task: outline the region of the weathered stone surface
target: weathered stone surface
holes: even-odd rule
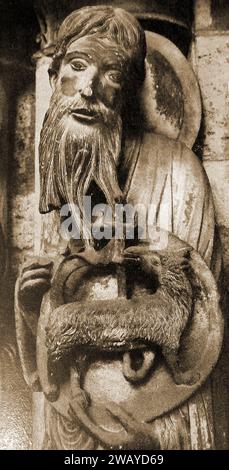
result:
[[[34,212],[33,206],[34,202],[34,197],[33,192],[25,196],[16,196],[12,203],[12,213],[14,224],[12,225],[13,239],[13,245],[21,249],[31,249],[33,246],[33,234]]]
[[[208,176],[213,194],[214,201],[216,212],[216,220],[219,225],[229,226],[229,206],[228,202],[229,198],[229,161],[221,161],[220,163],[216,161],[208,161],[203,163]]]
[[[196,53],[196,71],[199,81],[203,102],[204,126],[204,141],[202,151],[204,160],[229,160],[229,142],[228,97],[229,47],[229,36],[211,36],[197,36],[195,49]]]
[[[210,28],[212,24],[211,9],[211,0],[196,0],[195,5],[195,30],[198,31],[198,30]]]
[[[17,271],[18,265],[24,258],[28,254],[32,254],[34,241],[34,191],[34,141],[35,132],[34,128],[35,116],[35,110],[34,87],[32,82],[17,98],[16,103],[15,132],[14,142],[12,148],[12,159],[10,162],[9,183],[10,193],[10,206],[9,229],[11,241],[10,241],[12,250],[11,257],[13,270]]]
[[[224,263],[224,273],[225,287],[227,292],[229,293],[229,229],[227,226],[223,225],[219,225],[219,235],[221,243],[223,261]],[[228,306],[227,304],[225,311],[226,309],[226,313],[227,315]]]
[[[159,28],[165,31],[165,36],[169,35],[170,27],[176,25],[175,43],[179,34],[179,25],[182,30],[182,38],[191,25],[193,16],[192,7],[192,0],[187,0],[179,1],[175,0],[165,1],[155,0],[151,1],[147,0],[139,0],[138,2],[131,0],[107,0],[105,3],[100,0],[68,0],[67,2],[62,0],[55,2],[48,0],[33,0],[33,3],[41,29],[38,39],[41,43],[41,47],[46,55],[50,55],[53,51],[53,47],[56,42],[58,27],[65,17],[70,13],[76,9],[90,5],[101,5],[102,3],[125,9],[136,15],[139,19],[145,21],[146,29],[151,29],[151,22],[154,21],[154,29],[158,20],[161,24]]]
[[[0,357],[0,366],[1,382],[0,389],[1,397],[0,420],[0,450],[19,450],[31,448],[32,444],[31,413],[32,415],[31,402],[31,392],[29,392],[23,378],[21,369],[14,343],[11,338],[7,338],[7,340],[1,340]]]
[[[22,196],[18,195],[11,200],[11,249],[12,268],[17,271],[19,263],[23,262],[26,256],[33,254],[34,236],[34,193],[29,193],[28,195]]]
[[[218,161],[205,161],[204,166],[208,176],[213,194],[214,201],[216,212],[216,221],[218,226],[220,239],[221,242],[222,254],[224,265],[224,272],[226,283],[229,290],[229,206],[228,202],[229,198],[229,160],[217,162]]]
[[[228,0],[211,0],[211,14],[213,18],[213,25],[215,29],[221,30],[225,30],[229,28],[229,9]]]
[[[15,130],[14,155],[13,164],[13,173],[12,178],[14,182],[12,189],[15,194],[26,194],[32,190],[34,190],[34,140],[35,106],[34,87],[32,83],[18,98],[16,103],[17,107],[16,115]]]
[[[218,31],[227,30],[229,27],[229,15],[228,0],[195,0],[195,28],[198,32],[198,30],[213,30]]]

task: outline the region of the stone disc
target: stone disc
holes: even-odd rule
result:
[[[183,365],[182,370],[192,373],[192,382],[179,385],[174,382],[171,372],[166,365],[165,361],[160,362],[152,371],[147,379],[143,383],[135,384],[128,382],[122,372],[122,358],[111,359],[109,356],[96,354],[92,357],[86,369],[79,393],[83,390],[90,395],[90,405],[84,409],[79,405],[77,413],[77,420],[82,424],[83,428],[96,435],[99,431],[111,434],[120,446],[125,439],[125,432],[120,424],[106,411],[106,407],[112,402],[121,405],[128,413],[133,414],[136,420],[140,422],[150,422],[175,408],[188,399],[203,383],[211,372],[217,361],[220,353],[223,335],[223,320],[219,305],[219,300],[216,283],[210,270],[199,254],[193,250],[191,255],[192,268],[200,280],[201,292],[196,300],[191,322],[183,335],[179,352],[179,362]],[[47,368],[44,361],[46,350],[45,338],[43,334],[50,313],[49,296],[43,304],[44,314],[39,318],[37,360],[40,379],[42,384],[46,381]],[[71,400],[71,386],[68,378],[61,386],[59,398],[51,404],[61,415],[68,417],[69,404]],[[75,302],[64,305],[65,313],[67,317],[75,309]]]
[[[140,97],[141,106],[145,120],[145,128],[174,139],[178,139],[187,145],[191,149],[198,135],[201,118],[201,101],[199,88],[197,80],[191,66],[186,58],[176,46],[169,40],[158,34],[146,31],[147,48],[146,69],[146,77]]]

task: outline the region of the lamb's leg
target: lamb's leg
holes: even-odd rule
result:
[[[138,368],[136,366],[136,368],[132,366],[132,362],[134,362],[134,357],[135,351],[129,351],[125,353],[124,353],[123,357],[122,368],[124,377],[129,381],[135,383],[139,382],[145,379],[148,373],[152,367],[155,360],[155,352],[154,352],[150,350],[145,351],[141,351],[142,355],[142,362]]]
[[[180,367],[178,353],[177,351],[168,351],[168,350],[164,348],[163,350],[163,354],[166,360],[168,366],[172,374],[174,380],[177,385],[192,385],[198,382],[199,377],[197,373],[196,375],[193,370],[182,371]]]
[[[88,358],[87,354],[81,354],[77,357],[75,365],[70,368],[70,378],[71,396],[70,411],[69,409],[70,414],[77,415],[77,411],[79,407],[86,409],[90,403],[90,397],[88,393],[82,388],[82,381],[84,373],[87,367],[88,362]]]

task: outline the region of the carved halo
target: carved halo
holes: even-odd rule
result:
[[[142,110],[145,117],[145,125],[147,129],[174,139],[178,139],[187,145],[187,147],[192,148],[198,134],[201,120],[201,101],[198,83],[194,73],[188,61],[178,48],[169,40],[158,34],[146,31],[147,48],[146,71],[146,77],[142,92],[140,97]]]

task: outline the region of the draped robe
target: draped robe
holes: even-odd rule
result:
[[[141,203],[146,207],[150,204],[154,205],[157,219],[159,225],[189,244],[200,253],[209,266],[212,255],[215,225],[214,216],[214,208],[210,186],[205,172],[196,155],[182,143],[171,140],[166,137],[150,133],[146,133],[128,146],[125,157],[125,167],[129,167],[125,190],[128,203],[135,205]],[[166,210],[167,220],[163,220],[165,206]]]
[[[171,140],[164,136],[149,133],[145,133],[134,138],[126,138],[122,171],[126,175],[124,187],[126,202],[134,205],[143,204],[146,208],[150,204],[154,204],[158,224],[189,244],[200,253],[210,267],[213,255],[215,226],[213,201],[209,182],[201,163],[193,152],[180,142]],[[160,440],[162,449],[181,449],[200,448],[205,449],[214,448],[213,425],[210,382],[209,381],[185,404],[164,416],[155,420],[152,425]],[[44,448],[92,449],[101,448],[98,442],[84,432],[81,428],[62,417],[47,403],[46,414],[46,438],[44,444]],[[163,221],[165,206],[167,218]]]

